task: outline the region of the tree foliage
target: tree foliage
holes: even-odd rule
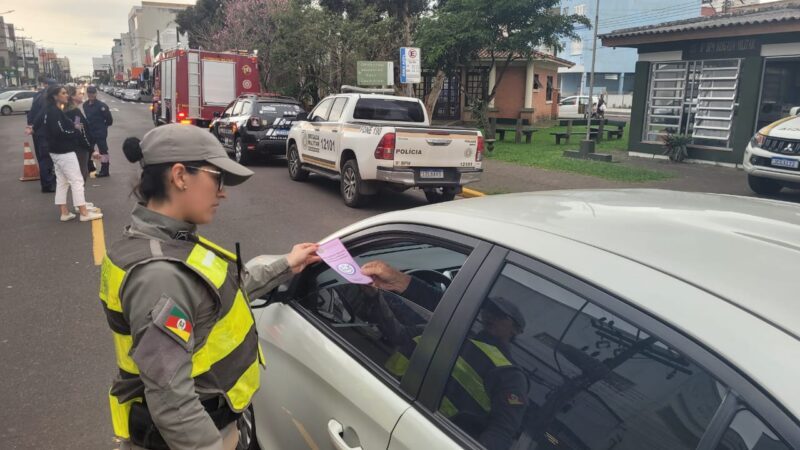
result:
[[[215,47],[214,37],[220,29],[222,21],[222,7],[226,0],[197,0],[196,5],[191,6],[177,14],[175,21],[179,28],[179,32],[189,34],[189,46],[192,48],[204,48],[211,49]]]

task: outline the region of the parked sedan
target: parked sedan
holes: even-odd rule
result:
[[[123,92],[122,97],[124,100],[131,101],[137,101],[137,102],[141,100],[141,91],[137,89],[125,89]]]
[[[17,112],[26,112],[30,110],[33,102],[33,98],[38,94],[34,91],[26,90],[13,90],[0,93],[0,114],[4,116]]]
[[[346,261],[312,266],[254,304],[259,337],[265,356],[261,388],[253,401],[256,435],[262,449],[605,449],[800,449],[800,304],[797,300],[797,272],[800,262],[800,206],[752,198],[644,190],[575,191],[499,196],[445,203],[374,217],[336,233],[357,262],[381,275],[373,287],[347,282],[340,274],[358,275],[357,267]]]

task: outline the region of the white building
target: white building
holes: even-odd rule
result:
[[[146,60],[146,49],[154,47],[159,34],[175,26],[175,19],[178,13],[186,9],[190,5],[182,4],[142,1],[141,6],[134,6],[131,10],[128,17],[129,32],[132,50],[131,54],[132,60],[132,67],[144,67]]]
[[[92,60],[93,70],[96,74],[97,71],[105,71],[112,75],[113,67],[113,61],[111,55],[104,55],[100,57],[93,57]]]
[[[133,47],[130,33],[121,33],[120,38],[122,49],[123,68],[122,72],[126,80],[129,76],[133,65]]]

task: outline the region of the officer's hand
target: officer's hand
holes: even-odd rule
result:
[[[28,136],[32,135],[33,130],[32,127],[33,126],[28,125],[25,130],[25,134]]]
[[[411,280],[410,276],[401,272],[382,261],[376,260],[367,263],[362,266],[361,270],[363,274],[372,277],[373,281],[373,287],[398,293],[404,292],[408,287]]]
[[[287,256],[288,263],[293,273],[300,273],[308,265],[321,261],[320,257],[316,255],[319,245],[312,243],[302,243],[294,246],[291,251]]]

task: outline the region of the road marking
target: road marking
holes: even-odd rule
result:
[[[94,264],[97,266],[101,265],[106,252],[105,239],[104,234],[103,221],[101,218],[96,220],[92,221],[93,254],[94,260]],[[97,212],[100,212],[99,208]]]
[[[481,197],[487,195],[479,191],[467,188],[463,188],[462,191],[462,196],[466,198],[470,198]]]
[[[111,111],[114,112],[118,112],[121,111],[117,108],[111,108]]]

